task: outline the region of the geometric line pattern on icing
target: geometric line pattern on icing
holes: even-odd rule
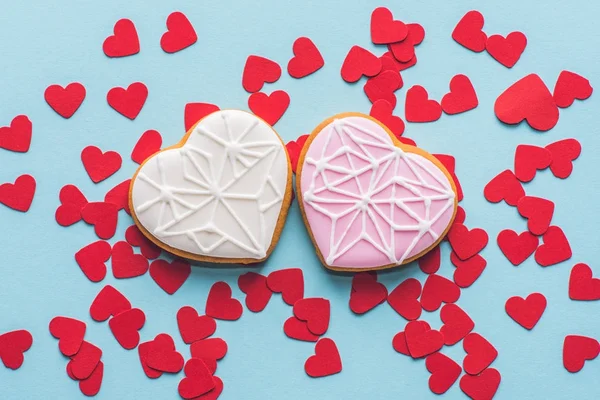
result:
[[[364,117],[346,117],[333,121],[316,136],[306,153],[302,170],[301,187],[305,212],[317,245],[328,265],[351,268],[375,267],[391,264],[399,265],[432,245],[446,229],[454,212],[455,194],[447,177],[436,165],[422,155],[404,151],[393,143],[387,132],[376,123]]]
[[[137,175],[133,185],[132,196],[136,216],[142,225],[155,237],[169,246],[195,254],[214,257],[263,259],[270,247],[286,190],[288,169],[287,157],[280,139],[265,122],[246,112],[235,110],[225,110],[213,114],[201,120],[182,147],[161,152],[146,162]]]

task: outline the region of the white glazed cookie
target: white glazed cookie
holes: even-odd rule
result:
[[[223,110],[208,115],[191,128],[181,142],[152,156],[141,165],[132,180],[129,200],[133,218],[143,233],[160,247],[180,256],[200,261],[218,262],[253,263],[265,260],[274,248],[284,224],[292,194],[292,171],[284,144],[273,128],[260,118],[241,110]]]

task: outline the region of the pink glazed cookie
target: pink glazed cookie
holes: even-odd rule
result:
[[[329,269],[345,271],[360,271],[384,269],[408,263],[424,255],[438,244],[447,233],[454,219],[457,207],[456,188],[448,171],[434,156],[416,147],[402,144],[384,125],[369,116],[358,113],[343,113],[327,119],[314,130],[308,139],[299,158],[296,184],[299,203],[304,220],[321,262]]]

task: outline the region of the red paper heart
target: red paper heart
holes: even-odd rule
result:
[[[183,306],[177,313],[177,321],[179,330],[183,341],[188,344],[204,339],[215,333],[216,329],[216,321],[211,317],[206,315],[202,316],[199,316],[196,310],[190,306]]]
[[[467,336],[474,328],[474,323],[467,313],[461,309],[457,304],[445,304],[440,311],[440,317],[444,325],[439,329],[444,338],[444,344],[448,346],[454,345]]]
[[[349,51],[344,60],[341,70],[341,75],[344,81],[351,83],[357,82],[363,75],[369,77],[375,76],[381,72],[382,65],[380,59],[364,48],[354,45]]]
[[[5,183],[0,186],[0,203],[1,203],[8,207],[21,212],[27,212],[29,209],[33,200],[36,188],[36,181],[31,175],[25,174],[17,178],[14,183]]]
[[[590,84],[589,80],[575,73],[565,70],[560,73],[554,88],[553,97],[558,107],[565,108],[571,106],[575,99],[584,100],[588,98],[592,95],[593,89]]]
[[[216,319],[229,320],[236,320],[241,317],[243,310],[241,303],[236,299],[231,297],[232,293],[230,286],[225,282],[216,282],[210,289],[207,300],[205,314]]]
[[[305,142],[309,135],[302,135],[295,141],[291,141],[286,144],[286,148],[289,157],[293,172],[296,174],[297,164]]]
[[[97,146],[88,146],[81,151],[81,159],[84,167],[89,176],[94,183],[100,182],[106,179],[115,173],[120,169],[122,162],[120,154],[114,151],[108,151],[103,153]]]
[[[408,278],[399,284],[393,291],[389,293],[387,300],[390,306],[399,314],[407,320],[415,320],[419,318],[422,310],[421,305],[418,299],[421,295],[421,284],[416,278]]]
[[[106,285],[97,295],[90,306],[90,314],[93,320],[100,322],[106,321],[109,317],[118,315],[127,310],[131,309],[131,304],[127,298],[116,289],[110,285]]]
[[[408,122],[432,122],[437,120],[441,117],[442,109],[440,105],[437,101],[428,99],[428,94],[425,88],[416,84],[408,90],[406,94],[405,107],[405,117]]]
[[[544,243],[539,246],[535,254],[535,259],[538,264],[545,267],[557,264],[571,258],[572,252],[568,241],[561,228],[557,226],[550,226],[542,237]]]
[[[498,353],[494,346],[483,337],[477,333],[470,333],[463,339],[463,348],[467,354],[464,359],[463,364],[465,372],[471,375],[475,375],[479,374],[487,368],[497,357]]]
[[[396,351],[401,354],[408,356],[410,356],[410,353],[407,346],[406,341],[406,336],[404,331],[397,333],[394,337],[392,341],[392,345],[395,351]]]
[[[146,130],[141,136],[132,151],[131,155],[131,159],[136,163],[141,164],[148,158],[159,151],[162,145],[162,137],[158,131],[154,130]]]
[[[574,373],[579,372],[584,367],[585,361],[589,361],[595,359],[600,352],[600,344],[596,339],[588,337],[576,335],[567,335],[564,340],[563,347],[563,365],[569,372]]]
[[[528,219],[528,230],[535,235],[543,235],[547,230],[550,225],[553,216],[554,208],[554,204],[552,201],[541,198],[529,196],[525,196],[517,203],[517,209],[520,215]]]
[[[570,138],[558,141],[550,144],[545,147],[552,155],[552,161],[550,165],[550,169],[554,176],[563,179],[567,178],[571,174],[573,167],[572,161],[578,158],[581,153],[581,144],[575,139]]]
[[[482,30],[484,23],[483,15],[477,11],[473,10],[466,13],[457,24],[452,33],[452,38],[458,43],[464,47],[475,52],[482,52],[486,47],[487,35]]]
[[[44,95],[45,100],[53,110],[63,117],[68,119],[75,113],[85,99],[86,93],[85,87],[80,83],[74,82],[69,84],[64,88],[58,84],[51,85],[45,90]]]
[[[164,260],[154,260],[149,267],[149,273],[152,278],[158,285],[162,289],[170,295],[174,294],[185,282],[191,273],[191,266],[188,262],[181,260],[175,260],[170,263]]]
[[[450,90],[451,91],[442,97],[441,106],[444,112],[451,115],[465,112],[475,108],[478,106],[478,99],[474,88],[470,80],[466,75],[458,74],[452,78],[449,85]]]
[[[86,198],[76,186],[72,185],[65,185],[60,189],[59,198],[61,204],[57,209],[55,213],[55,218],[58,224],[62,226],[69,226],[81,220],[81,211],[88,202]]]
[[[102,361],[99,361],[96,367],[88,378],[79,381],[79,387],[81,392],[85,395],[89,397],[95,396],[100,390],[103,378],[104,365]]]
[[[0,147],[15,152],[26,152],[29,150],[32,136],[32,124],[28,117],[24,115],[18,115],[12,119],[10,126],[0,127]]]
[[[188,19],[183,13],[177,11],[171,13],[167,18],[166,22],[167,30],[162,36],[160,42],[161,48],[168,53],[174,53],[184,49],[196,43],[198,38],[193,26]]]
[[[547,302],[545,296],[540,293],[532,293],[525,299],[518,296],[514,296],[508,299],[505,305],[505,311],[512,319],[520,325],[529,330],[533,329],[540,319],[546,308]]]
[[[407,24],[408,32],[408,36],[402,41],[388,44],[388,48],[393,55],[394,58],[400,62],[404,63],[408,63],[416,57],[414,47],[422,42],[425,36],[425,32],[422,26],[418,24]]]
[[[425,364],[428,371],[432,374],[428,381],[430,390],[436,394],[443,394],[456,382],[462,371],[462,369],[460,365],[445,355],[440,352],[429,355],[426,359]]]
[[[213,379],[215,383],[215,387],[213,389],[206,393],[193,399],[194,400],[217,400],[220,396],[223,390],[223,384],[222,380],[218,377],[213,375]]]
[[[444,344],[444,339],[442,334],[436,330],[432,330],[426,322],[416,320],[418,321],[409,321],[406,326],[404,331],[407,347],[412,358],[421,358],[440,350]]]
[[[81,213],[82,219],[87,223],[94,226],[95,233],[100,238],[106,240],[112,238],[114,235],[116,230],[118,218],[118,212],[117,208],[114,204],[103,202],[92,202],[87,204],[82,208]]]
[[[113,204],[116,206],[118,211],[124,209],[127,214],[131,214],[129,207],[129,191],[130,187],[131,179],[127,179],[117,185],[107,192],[104,198],[105,202]]]
[[[212,390],[215,386],[215,380],[204,362],[200,359],[192,358],[185,363],[184,372],[186,377],[181,380],[178,387],[178,391],[181,397],[185,399],[194,399]]]
[[[250,109],[254,114],[263,119],[270,125],[275,125],[283,115],[289,106],[290,98],[286,91],[281,90],[277,90],[268,95],[261,92],[251,94],[248,100],[248,104]]]
[[[267,305],[272,295],[272,291],[267,287],[267,278],[260,274],[252,272],[248,272],[241,275],[238,279],[238,285],[241,291],[246,294],[245,304],[250,311],[255,312],[261,312]]]
[[[376,273],[361,272],[354,275],[352,282],[349,304],[350,309],[357,314],[363,314],[371,310],[380,304],[386,301],[388,294],[386,286],[378,282]]]
[[[17,330],[9,332],[0,335],[0,358],[5,366],[13,370],[20,368],[24,361],[24,352],[28,351],[33,343],[33,336],[26,330]]]
[[[75,355],[79,350],[83,342],[86,329],[86,324],[83,322],[72,318],[57,316],[50,321],[49,330],[53,337],[59,339],[59,349],[63,355],[69,357]]]
[[[452,281],[440,275],[433,274],[428,276],[424,284],[420,302],[424,310],[429,311],[435,311],[441,306],[442,302],[447,303],[453,303],[457,301],[460,296],[460,288]]]
[[[499,248],[505,256],[513,265],[517,266],[521,264],[535,252],[539,243],[538,237],[527,231],[518,234],[514,231],[509,229],[505,229],[498,234],[497,241]]]
[[[423,256],[418,259],[418,264],[422,272],[428,274],[435,274],[439,269],[441,265],[441,254],[439,245],[436,246],[430,251]]]
[[[275,83],[281,76],[281,68],[277,63],[266,58],[254,55],[250,55],[247,59],[244,68],[242,79],[242,85],[245,90],[250,93],[259,92],[263,87],[264,83]]]
[[[154,340],[138,344],[138,353],[141,364],[145,374],[151,379],[155,379],[163,375],[163,369],[166,372],[177,373],[183,368],[184,360],[180,353],[176,352],[175,345],[173,340],[170,335],[162,333],[156,336]],[[149,358],[152,358],[151,362],[157,369],[152,368],[148,364]]]
[[[339,373],[342,369],[342,362],[336,345],[334,341],[328,338],[323,338],[318,341],[315,346],[315,354],[307,359],[305,363],[305,371],[309,376],[314,378],[327,376]]]
[[[385,100],[394,108],[396,105],[396,97],[394,93],[397,90],[402,87],[403,83],[399,72],[387,70],[382,72],[376,76],[368,79],[364,87],[364,91],[371,103],[374,103],[379,100]]]
[[[84,340],[79,350],[71,359],[69,366],[71,373],[77,380],[83,380],[89,378],[99,364],[102,354],[102,350],[96,346]]]
[[[503,200],[509,205],[516,206],[520,199],[525,196],[525,192],[521,184],[511,170],[505,170],[494,177],[484,188],[484,197],[490,202],[497,203]]]
[[[142,109],[148,96],[148,90],[145,84],[141,82],[134,82],[125,89],[121,87],[115,87],[109,90],[107,94],[107,102],[115,111],[132,120],[136,118]]]
[[[370,29],[372,42],[375,44],[387,44],[402,41],[408,36],[408,27],[401,21],[393,19],[392,11],[385,7],[378,7],[372,12],[371,16]]]
[[[521,32],[512,32],[505,38],[500,35],[493,35],[488,38],[486,44],[486,49],[490,55],[500,63],[508,68],[512,68],[519,59],[527,44],[527,37]]]
[[[293,48],[292,46],[294,57],[289,62],[287,68],[289,75],[297,79],[305,77],[315,72],[324,66],[324,60],[319,50],[310,38],[304,37],[300,37],[294,41]]]
[[[475,376],[467,375],[463,375],[459,384],[462,391],[473,400],[491,400],[495,395],[501,381],[501,375],[496,369],[488,368],[479,375]]]
[[[393,115],[394,107],[386,100],[381,99],[374,102],[372,105],[370,112],[370,116],[376,119],[380,122],[384,124],[397,138],[400,138],[404,132],[405,128],[404,121],[399,117]]]
[[[583,263],[579,263],[572,268],[569,281],[569,298],[573,300],[589,301],[594,300],[600,300],[600,278],[593,278],[593,273],[590,267]]]
[[[136,29],[132,21],[128,19],[120,19],[115,23],[113,31],[114,35],[107,37],[103,44],[103,52],[109,57],[123,57],[137,54],[140,50],[140,45]]]
[[[300,320],[294,316],[292,316],[285,321],[283,326],[285,335],[289,337],[297,340],[311,342],[315,342],[319,339],[319,335],[315,335],[309,330],[306,322]]]
[[[453,156],[444,154],[433,154],[446,168],[450,174],[455,184],[456,188],[457,195],[457,199],[459,202],[463,200],[463,193],[461,185],[455,172],[455,159]],[[460,219],[458,217],[458,211],[462,210],[460,206],[455,217],[455,222]],[[461,222],[459,221],[458,223],[464,222],[464,220]]]
[[[134,254],[132,246],[128,243],[124,241],[118,241],[113,245],[111,259],[112,269],[114,277],[118,279],[122,279],[131,278],[143,275],[147,272],[149,267],[147,259],[142,255],[138,254]]]
[[[461,288],[466,288],[472,285],[479,277],[485,269],[487,265],[487,262],[481,255],[477,254],[463,261],[457,256],[455,252],[452,252],[450,258],[452,263],[456,268],[453,277],[454,282]]]
[[[109,320],[109,327],[115,338],[122,347],[128,350],[135,348],[138,345],[140,338],[138,331],[145,325],[145,315],[143,311],[137,308],[133,308],[122,312]]]
[[[306,298],[297,301],[294,305],[293,308],[294,315],[299,319],[307,322],[308,329],[315,335],[323,335],[328,329],[330,317],[330,304],[329,300],[322,298]]]
[[[108,242],[100,240],[86,246],[79,250],[75,255],[75,259],[85,276],[92,282],[99,282],[103,280],[106,275],[107,268],[105,263],[108,261],[111,256],[111,252],[112,248]]]
[[[283,301],[288,305],[293,306],[295,302],[303,298],[304,294],[304,280],[302,270],[298,268],[290,268],[288,269],[278,270],[270,273],[267,278],[267,284],[271,291],[275,293],[281,293]]]
[[[125,235],[126,240],[131,246],[139,247],[141,252],[144,257],[151,260],[157,258],[161,253],[161,249],[146,237],[142,233],[136,225],[132,225],[127,228]],[[185,282],[185,278],[181,283]],[[176,266],[180,266],[177,263]],[[161,269],[158,266],[157,269]]]
[[[456,255],[462,260],[467,260],[480,252],[487,246],[488,240],[488,235],[483,229],[477,228],[469,230],[464,224],[454,224],[448,233],[448,239],[451,246]]]
[[[220,360],[226,356],[228,348],[227,343],[223,339],[219,338],[209,338],[194,342],[190,347],[190,351],[192,358],[208,359],[213,360]]]
[[[516,82],[502,93],[497,99],[494,106],[494,110],[495,114],[499,120],[507,124],[517,124],[525,120],[532,128],[542,131],[547,131],[554,127],[558,121],[559,115],[558,109],[551,94],[546,86],[539,76],[535,74],[530,74]]]
[[[186,133],[200,120],[206,116],[221,109],[217,106],[209,103],[189,103],[185,105],[184,114],[184,122]]]
[[[384,53],[380,58],[382,61],[382,71],[384,70],[384,66],[387,64],[390,65],[383,59],[391,59],[395,67],[393,70],[402,71],[416,65],[417,59],[416,54],[412,59],[407,62],[403,62],[396,59],[391,51]]]
[[[514,166],[514,175],[522,182],[530,182],[535,177],[537,170],[542,170],[548,168],[552,161],[552,153],[548,150],[541,147],[522,144],[517,146],[515,153]]]

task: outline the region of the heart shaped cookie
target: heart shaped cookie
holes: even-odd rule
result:
[[[303,217],[321,262],[329,269],[352,271],[383,269],[408,263],[420,257],[436,246],[443,238],[453,222],[457,207],[456,188],[448,171],[435,157],[416,147],[404,145],[383,125],[369,116],[357,113],[343,113],[328,119],[318,126],[309,137],[300,156],[297,171],[297,194]]]
[[[148,159],[139,167],[132,180],[129,200],[133,218],[143,234],[158,246],[179,256],[199,261],[248,264],[265,260],[275,247],[284,224],[292,194],[292,169],[284,144],[274,129],[263,120],[245,111],[224,110],[209,114],[192,127],[178,144],[160,151]]]

